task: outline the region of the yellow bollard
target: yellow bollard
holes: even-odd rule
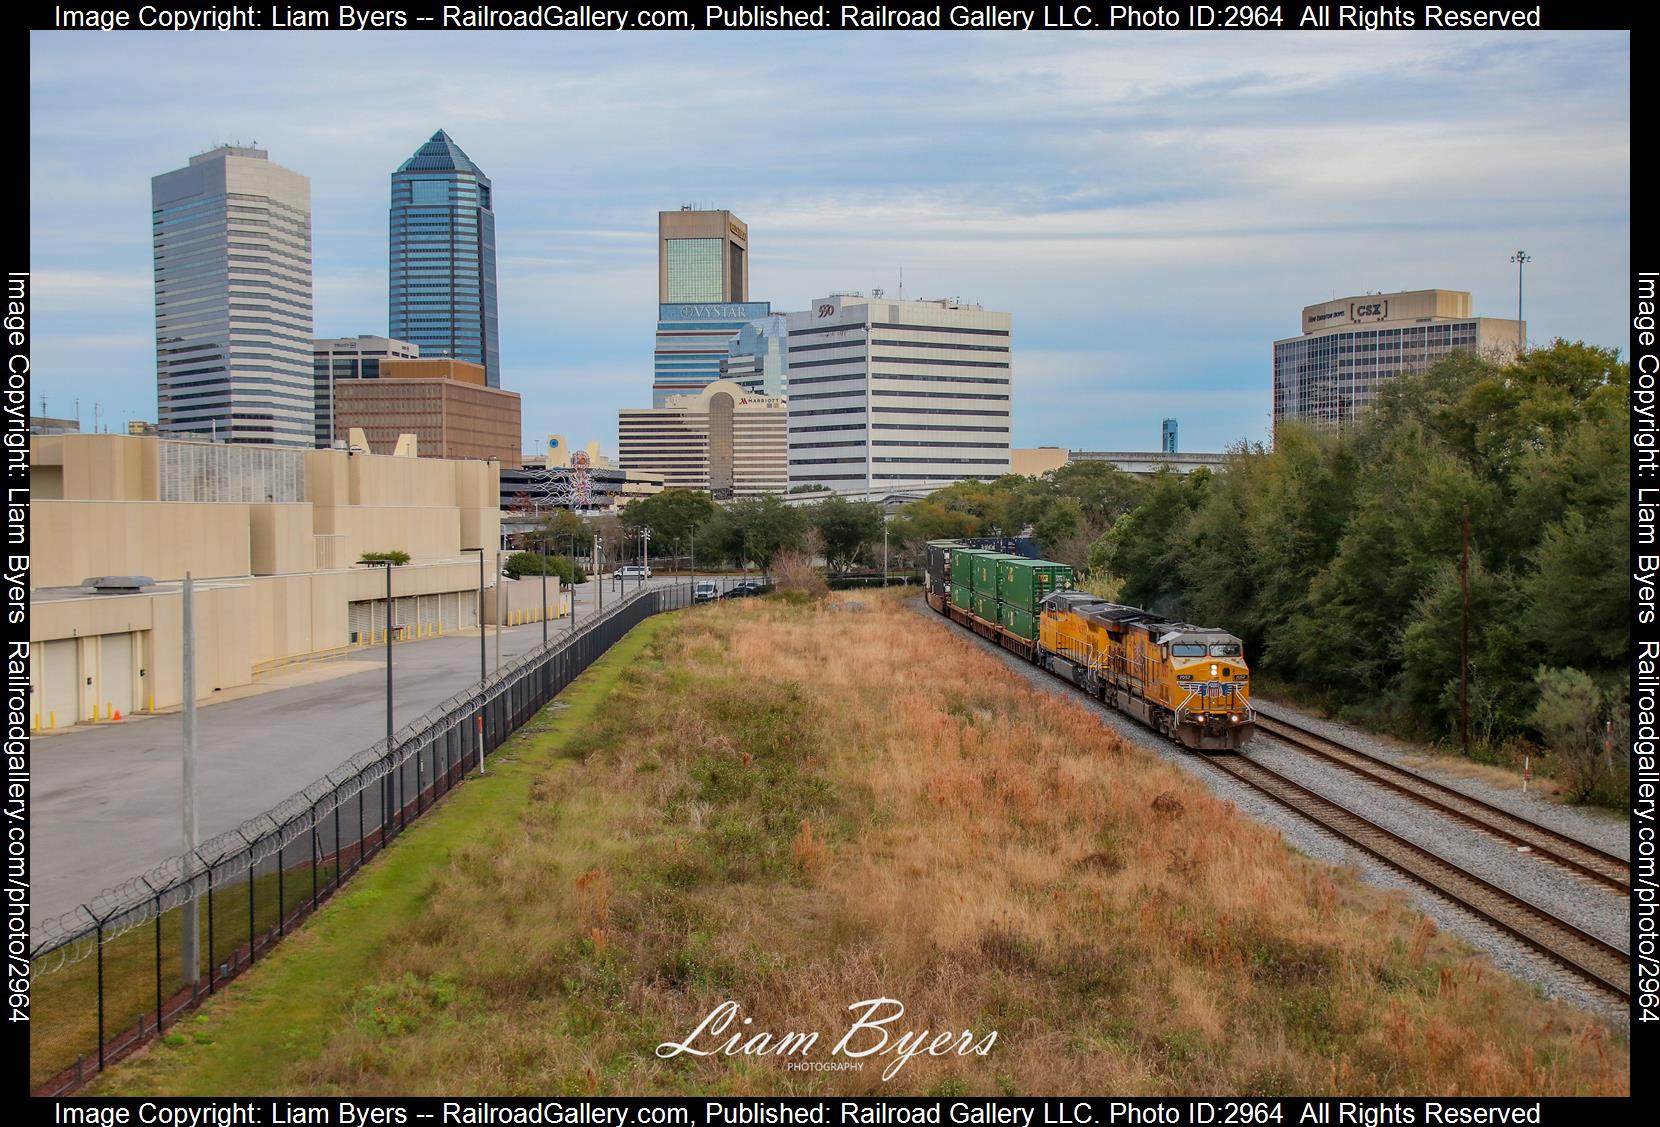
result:
[[[55,715],[55,711],[49,711],[48,715],[49,719],[49,727],[54,730],[56,726]]]
[[[154,697],[153,693],[150,693],[147,699],[147,711],[151,712],[155,712]]]

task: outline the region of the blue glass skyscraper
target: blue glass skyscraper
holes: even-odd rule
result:
[[[419,345],[421,357],[451,357],[483,365],[488,386],[500,387],[494,215],[490,180],[441,129],[391,176],[390,229],[389,336]]]

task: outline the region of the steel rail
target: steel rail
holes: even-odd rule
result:
[[[1205,764],[1247,785],[1508,934],[1602,990],[1629,1002],[1630,953],[1471,873],[1457,865],[1251,759],[1240,756],[1198,756]]]
[[[1558,865],[1627,896],[1632,889],[1629,861],[1472,796],[1277,715],[1257,711],[1258,731],[1345,769],[1354,774],[1522,848],[1541,860]]]

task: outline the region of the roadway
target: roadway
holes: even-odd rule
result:
[[[83,726],[32,741],[31,834],[32,921],[36,923],[69,912],[107,888],[138,875],[182,851],[182,722],[174,712],[108,724]],[[319,680],[253,693],[198,707],[198,821],[200,841],[231,830],[325,775],[385,735],[385,649],[368,649],[341,667],[318,667]],[[478,680],[479,634],[468,632],[393,645],[394,723],[399,728]],[[502,629],[499,642],[502,665],[542,644],[542,623]],[[596,580],[575,587],[577,626],[589,620],[600,604]],[[487,629],[485,656],[493,673],[496,654],[496,633]],[[550,639],[572,628],[569,618],[547,621]],[[619,594],[607,579],[602,602],[609,607]],[[686,577],[657,576],[647,586],[683,581]]]

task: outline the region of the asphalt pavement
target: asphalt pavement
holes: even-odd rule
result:
[[[108,887],[134,877],[182,851],[182,721],[177,712],[73,729],[32,741],[31,834],[32,919],[37,923],[73,910]],[[385,650],[370,648],[350,661],[353,671],[313,682],[258,692],[198,708],[198,821],[200,841],[227,832],[322,777],[385,735]],[[399,728],[478,680],[479,642],[476,631],[393,645],[394,723]],[[575,588],[577,627],[620,595],[608,579],[602,593],[593,579]],[[502,664],[542,644],[542,623],[503,629],[500,650]],[[485,663],[494,670],[497,637],[487,630]],[[547,621],[550,638],[572,628],[569,618]],[[683,581],[685,577],[657,576],[647,586]]]

